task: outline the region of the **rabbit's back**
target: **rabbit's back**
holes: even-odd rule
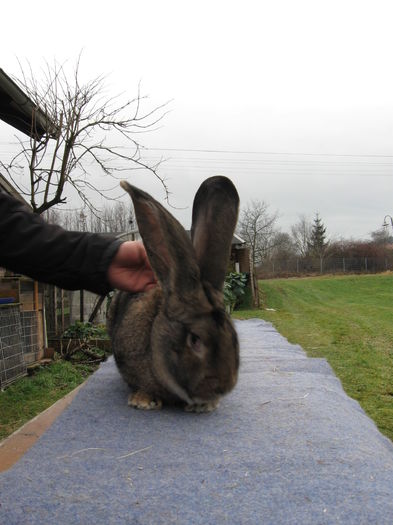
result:
[[[141,294],[133,294],[122,291],[117,292],[112,301],[108,312],[107,327],[112,343],[112,350],[118,368],[123,378],[132,388],[147,387],[155,382],[152,373],[151,341],[150,341],[152,325],[156,316],[161,300],[161,292],[158,287],[148,292]]]

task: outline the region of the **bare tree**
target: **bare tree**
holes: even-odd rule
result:
[[[142,97],[139,92],[135,98],[122,101],[122,97],[107,97],[103,75],[85,83],[81,83],[80,56],[69,76],[64,67],[56,63],[52,66],[46,63],[43,80],[38,82],[30,69],[28,78],[21,66],[23,80],[18,83],[34,103],[42,119],[42,114],[46,115],[45,131],[43,135],[33,132],[37,127],[35,111],[32,116],[32,138],[26,141],[20,140],[20,150],[4,168],[23,195],[28,195],[34,212],[41,213],[56,205],[67,202],[66,190],[73,188],[86,207],[90,209],[95,209],[88,195],[91,190],[107,197],[107,188],[100,189],[93,181],[91,174],[94,170],[117,180],[121,172],[133,169],[148,170],[161,180],[168,195],[164,180],[160,178],[157,172],[158,163],[150,167],[142,160],[141,147],[135,137],[139,133],[153,130],[165,114],[166,104],[147,110],[142,109],[146,97]],[[16,177],[18,170],[27,169],[29,174],[28,185]]]
[[[289,259],[294,256],[296,249],[292,237],[288,233],[284,232],[276,232],[274,236],[273,243],[274,246],[271,251],[271,257],[275,259],[279,259],[283,260],[285,259]]]
[[[248,204],[246,208],[242,210],[239,221],[239,233],[250,248],[251,252],[251,261],[254,268],[269,256],[271,250],[275,244],[275,226],[278,216],[277,212],[269,213],[269,206],[265,201],[254,200]]]
[[[101,213],[101,217],[99,221],[98,229],[93,223],[90,231],[99,231],[109,233],[122,233],[130,231],[134,229],[136,224],[134,212],[131,201],[128,206],[121,202],[116,202],[111,205],[109,204],[105,205]],[[94,224],[97,224],[97,219]]]
[[[311,222],[307,219],[305,215],[299,215],[299,221],[291,227],[292,238],[298,254],[302,257],[307,257],[309,254],[309,247],[311,239],[312,230],[312,226]]]
[[[98,233],[107,233],[118,234],[132,231],[136,225],[133,207],[131,201],[127,206],[122,202],[113,202],[107,204],[96,212],[85,208],[77,209],[59,210],[55,208],[51,208],[44,213],[46,220],[51,223],[57,224],[68,230],[79,231],[86,231]]]
[[[393,242],[393,238],[389,231],[387,227],[386,226],[379,229],[371,232],[370,235],[372,239],[372,240],[375,244],[384,246],[385,245],[390,244]]]

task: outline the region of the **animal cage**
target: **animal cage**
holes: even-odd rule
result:
[[[26,374],[26,366],[23,349],[22,330],[22,326],[19,305],[11,305],[4,305],[0,307],[0,388],[3,388],[16,379]]]
[[[43,299],[42,285],[35,283],[29,279],[21,277],[2,277],[0,281],[0,388],[3,388],[19,377],[27,374],[27,366],[40,360],[43,356],[44,342],[43,313]]]

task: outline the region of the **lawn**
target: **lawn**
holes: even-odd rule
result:
[[[290,342],[300,344],[309,356],[326,358],[342,382],[347,393],[358,401],[384,434],[393,440],[393,274],[332,277],[321,277],[267,280],[259,281],[263,308],[256,310],[238,310],[233,315],[238,318],[260,317],[271,322]],[[32,376],[17,381],[0,394],[0,440],[8,435],[80,384],[95,369],[84,365],[76,365],[66,361],[59,360],[48,367],[42,367]]]
[[[234,317],[241,318],[259,317],[272,322],[279,332],[291,342],[300,344],[310,357],[325,357],[341,381],[346,392],[352,397],[357,400],[383,433],[393,440],[393,273],[375,275],[335,276],[269,280],[260,281],[259,285],[262,299],[262,308],[257,310],[238,310]]]
[[[48,365],[30,368],[28,376],[18,380],[0,392],[0,441],[78,386],[92,373],[98,368],[99,364],[110,352],[102,340],[108,337],[104,326],[100,325],[96,326],[89,323],[82,323],[77,321],[64,332],[63,360],[57,353],[54,361]],[[78,341],[78,344],[67,345],[68,338]]]
[[[3,391],[0,391],[0,441],[16,430],[25,423],[50,406],[84,381],[93,370],[92,367],[85,365],[76,365],[63,360],[57,360],[53,364],[41,367],[36,370],[32,376],[28,376],[18,380]]]

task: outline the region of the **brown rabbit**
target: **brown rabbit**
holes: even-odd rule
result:
[[[165,208],[148,194],[122,180],[121,186],[131,195],[139,228],[150,262],[159,282],[156,288],[142,294],[132,294],[121,291],[114,296],[108,315],[108,329],[111,336],[115,361],[123,378],[133,390],[129,397],[129,405],[143,409],[161,408],[163,402],[172,403],[183,402],[187,411],[206,412],[216,409],[221,396],[231,390],[236,384],[239,365],[239,352],[237,335],[231,321],[224,308],[222,289],[229,259],[232,238],[238,215],[239,197],[233,184],[228,178],[217,176],[204,180],[194,199],[192,218],[191,240],[182,226]]]

